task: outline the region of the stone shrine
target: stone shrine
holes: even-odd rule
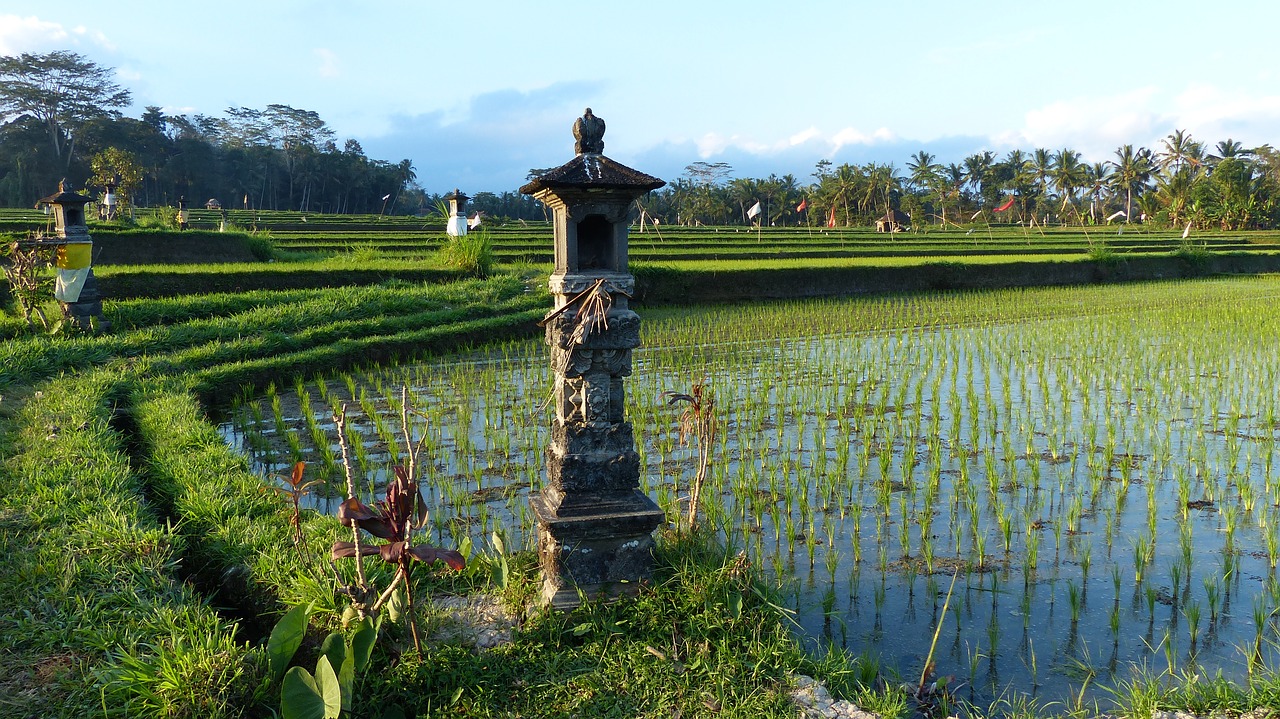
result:
[[[666,183],[602,156],[604,123],[589,110],[574,125],[577,157],[543,174],[519,189],[544,203],[554,214],[554,271],[548,282],[554,305],[544,322],[554,376],[554,413],[551,442],[546,452],[546,481],[543,490],[529,498],[537,519],[543,583],[542,601],[562,609],[579,605],[581,597],[612,596],[637,590],[639,582],[651,576],[653,532],[665,519],[662,510],[639,489],[639,463],[632,426],[624,417],[624,378],[631,374],[632,350],[639,345],[639,317],[627,305],[636,283],[627,266],[628,221],[636,198]]]
[[[448,236],[466,236],[468,232],[468,226],[465,205],[470,198],[459,190],[455,188],[454,192],[446,197],[449,208],[449,215],[446,226],[446,232]]]
[[[73,192],[64,180],[59,183],[59,192],[40,199],[36,207],[51,207],[54,216],[57,240],[46,244],[55,244],[57,273],[54,294],[61,306],[64,317],[80,329],[104,331],[111,327],[103,315],[102,299],[92,267],[93,243],[86,224],[85,205],[92,202],[93,198]]]

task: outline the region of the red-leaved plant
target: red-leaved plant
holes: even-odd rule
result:
[[[346,457],[345,430],[345,406],[336,418],[339,438],[348,475],[348,498],[339,506],[338,517],[341,523],[353,529],[353,542],[339,541],[334,543],[331,550],[331,559],[352,558],[356,560],[357,581],[352,585],[341,584],[340,592],[348,595],[360,616],[375,614],[389,601],[397,588],[402,586],[415,648],[420,652],[421,648],[416,625],[412,592],[411,571],[415,561],[430,565],[439,560],[452,570],[462,570],[466,564],[463,555],[457,551],[414,542],[414,532],[426,526],[429,514],[416,480],[417,450],[409,440],[408,396],[406,387],[403,398],[402,415],[406,445],[409,449],[407,466],[394,467],[395,478],[387,485],[385,498],[371,508],[359,499]],[[376,556],[397,568],[390,584],[380,594],[367,583],[361,558]],[[386,540],[386,544],[366,544],[361,541],[361,530],[379,539]]]

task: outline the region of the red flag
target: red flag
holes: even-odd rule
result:
[[[1005,203],[994,209],[994,212],[1002,212],[1008,210],[1015,203],[1015,198],[1010,197]]]
[[[807,207],[807,198],[804,198],[800,204],[796,208],[795,212],[803,212]]]
[[[836,228],[836,209],[834,205],[833,205],[830,210],[827,227],[832,228]]]

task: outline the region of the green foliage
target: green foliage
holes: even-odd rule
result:
[[[88,184],[104,188],[109,184],[115,185],[118,198],[117,212],[123,212],[131,205],[134,192],[143,180],[143,171],[132,153],[115,147],[108,147],[97,153],[91,159],[90,164],[93,174]]]
[[[306,632],[312,608],[312,604],[296,606],[286,613],[277,623],[268,639],[267,650],[273,681],[280,681],[294,654],[301,645]]]
[[[243,242],[250,252],[256,259],[264,261],[276,259],[277,255],[275,245],[267,234],[254,233],[245,236]]]
[[[273,630],[268,650],[276,680],[281,682],[280,704],[282,716],[303,719],[335,719],[343,712],[352,712],[354,704],[356,674],[368,668],[369,657],[377,637],[377,629],[372,619],[366,617],[357,624],[354,634],[349,638],[337,632],[330,633],[321,644],[314,675],[299,666],[293,666],[281,675],[277,671],[277,667],[288,667],[300,643],[293,640],[296,633],[299,640],[306,630],[310,607],[298,606],[286,613]],[[278,643],[277,636],[283,637]]]
[[[178,229],[178,212],[176,208],[168,206],[158,206],[138,215],[136,219],[137,226],[144,229],[157,229],[174,230]]]
[[[480,230],[470,232],[464,236],[450,236],[440,250],[441,262],[446,266],[455,268],[470,276],[481,278],[488,277],[493,268],[494,262],[493,244],[488,232]]]
[[[0,402],[5,463],[0,475],[0,563],[8,580],[0,584],[0,602],[11,609],[11,621],[0,622],[0,644],[11,649],[6,661],[28,689],[8,696],[5,708],[16,716],[100,716],[105,706],[111,716],[226,716],[252,704],[254,688],[266,671],[263,654],[236,640],[234,632],[176,572],[186,547],[183,537],[154,515],[142,480],[131,468],[123,439],[111,427],[112,408],[122,395],[115,373],[90,373],[46,386],[15,411],[12,387]],[[48,678],[35,678],[38,667],[66,667]],[[92,481],[85,481],[85,467],[92,467]]]

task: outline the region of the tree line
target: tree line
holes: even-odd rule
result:
[[[232,107],[221,117],[165,114],[159,107],[147,106],[139,119],[123,116],[119,109],[130,105],[131,93],[111,80],[112,72],[75,53],[59,52],[0,57],[0,205],[29,207],[40,197],[50,193],[61,178],[101,194],[109,181],[121,202],[143,206],[174,205],[181,197],[194,207],[216,198],[223,207],[345,213],[410,212],[431,206],[438,197],[427,196],[417,184],[411,159],[393,163],[366,157],[358,141],[348,138],[339,148],[335,134],[316,112],[274,103],[263,109]]]
[[[1275,228],[1280,225],[1280,153],[1269,145],[1249,148],[1230,138],[1208,147],[1183,130],[1174,130],[1154,149],[1123,144],[1109,161],[1088,163],[1073,148],[1013,150],[999,158],[990,150],[972,154],[959,163],[942,164],[935,155],[920,150],[907,161],[905,171],[884,163],[834,165],[828,160],[818,161],[810,183],[803,184],[790,174],[763,178],[732,178],[732,168],[724,163],[693,162],[681,177],[641,202],[646,215],[685,225],[739,224],[865,226],[883,218],[917,229],[982,221],[990,223],[1092,225],[1114,222],[1145,222],[1164,226],[1230,230]]]
[[[334,213],[438,213],[445,197],[421,189],[410,158],[394,163],[367,157],[353,138],[338,145],[335,134],[316,112],[275,103],[262,109],[232,106],[223,116],[169,115],[151,105],[136,120],[119,112],[131,102],[130,92],[112,81],[112,71],[69,51],[0,57],[0,206],[29,207],[65,178],[100,195],[111,182],[120,202],[144,206],[173,205],[182,197],[193,207],[215,198],[223,207]],[[917,229],[979,221],[1012,223],[1097,224],[1120,221],[1231,230],[1276,228],[1280,222],[1280,154],[1269,145],[1249,149],[1229,138],[1209,147],[1177,129],[1153,149],[1124,144],[1109,161],[1089,163],[1071,148],[979,152],[947,165],[923,149],[911,157],[902,171],[891,163],[841,164],[822,159],[806,184],[790,174],[736,179],[727,163],[694,162],[669,186],[649,194],[640,204],[646,215],[667,223],[865,226],[885,218]],[[496,218],[545,220],[546,210],[530,197],[506,191],[476,193],[468,208]]]

